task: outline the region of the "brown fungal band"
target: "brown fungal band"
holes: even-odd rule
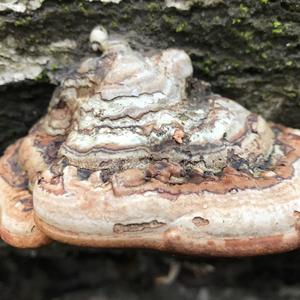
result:
[[[48,113],[32,128],[28,135],[9,147],[0,160],[0,180],[1,238],[15,247],[37,247],[54,240],[69,244],[97,247],[125,247],[148,248],[197,255],[239,256],[265,254],[292,250],[300,246],[300,131],[268,123],[262,117],[250,112],[235,102],[211,92],[207,83],[192,78],[192,65],[189,57],[183,50],[169,49],[152,54],[135,52],[124,40],[97,33],[98,28],[90,37],[94,49],[103,49],[103,55],[84,60],[76,70],[56,89],[49,106]]]

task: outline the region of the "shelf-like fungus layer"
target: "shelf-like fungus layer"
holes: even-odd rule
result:
[[[101,28],[96,28],[90,37],[94,49],[103,49],[102,56],[85,59],[54,93],[47,114],[32,129],[27,136],[8,149],[0,161],[0,176],[1,236],[6,242],[19,247],[38,247],[52,239],[66,243],[95,247],[141,247],[199,255],[212,255],[235,256],[265,254],[290,250],[299,247],[300,193],[300,131],[268,123],[261,117],[252,113],[233,101],[212,93],[207,83],[192,78],[192,64],[187,54],[183,50],[169,49],[154,53],[140,53],[131,49],[125,41],[117,38],[109,38]]]

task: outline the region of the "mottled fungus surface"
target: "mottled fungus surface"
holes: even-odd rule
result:
[[[192,65],[189,57],[183,50],[175,49],[144,53],[132,50],[126,42],[116,37],[109,37],[101,26],[92,31],[90,39],[93,49],[103,51],[102,55],[86,59],[56,90],[49,105],[48,113],[32,128],[28,135],[7,149],[0,161],[1,236],[9,244],[19,247],[37,247],[48,243],[51,239],[66,243],[95,247],[141,247],[197,255],[211,255],[236,256],[266,254],[291,250],[299,247],[300,183],[300,131],[268,123],[261,117],[247,110],[235,102],[211,92],[208,84],[192,78]]]

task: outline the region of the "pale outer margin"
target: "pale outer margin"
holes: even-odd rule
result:
[[[193,241],[194,247],[200,246],[196,254],[201,254],[201,247],[212,240],[221,252],[227,239],[237,241],[276,236],[282,236],[281,245],[288,248],[290,243],[298,243],[291,248],[297,247],[299,243],[297,227],[298,223],[297,212],[300,212],[300,160],[298,159],[293,165],[295,172],[293,177],[271,187],[260,190],[251,189],[224,194],[205,192],[198,194],[181,195],[175,200],[171,200],[161,197],[157,192],[148,192],[136,195],[117,197],[113,194],[110,184],[89,191],[89,181],[82,183],[82,193],[78,196],[78,192],[68,186],[68,180],[72,180],[72,175],[65,174],[65,185],[66,193],[62,196],[57,196],[46,192],[36,185],[34,191],[34,209],[38,225],[51,237],[65,242],[64,235],[74,236],[68,242],[90,246],[110,246],[115,243],[108,243],[115,240],[117,245],[123,245],[130,244],[131,239],[137,242],[132,247],[142,245],[143,240],[146,246],[148,240],[158,244],[154,247],[168,250],[168,246],[164,245],[166,241],[170,242],[170,238],[182,239]],[[115,224],[139,224],[153,221],[153,220],[167,224],[158,228],[135,232],[114,233],[113,229]],[[196,217],[200,217],[209,221],[207,225],[197,226],[191,221]],[[227,253],[231,256],[235,253]]]

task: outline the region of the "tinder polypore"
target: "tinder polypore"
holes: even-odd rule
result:
[[[47,113],[31,130],[28,135],[9,147],[0,161],[0,178],[1,236],[6,242],[18,247],[36,247],[48,243],[51,239],[66,243],[95,247],[146,248],[196,255],[238,256],[264,254],[291,250],[299,246],[300,194],[300,134],[298,130],[268,123],[260,116],[250,112],[234,101],[211,92],[208,84],[192,77],[193,68],[190,58],[182,49],[168,49],[149,53],[134,51],[125,40],[108,35],[104,28],[98,26],[91,32],[90,39],[93,49],[103,51],[102,55],[85,59],[73,73],[66,78],[54,93]]]

